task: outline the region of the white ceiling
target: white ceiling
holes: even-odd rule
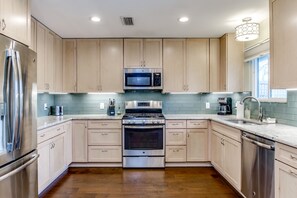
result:
[[[107,37],[219,37],[228,32],[234,32],[234,28],[241,23],[241,20],[246,17],[252,17],[254,22],[260,22],[268,17],[268,0],[31,0],[32,8],[32,15],[55,32],[64,38],[84,38]],[[120,18],[122,16],[130,16],[134,18],[135,25],[131,27],[122,25]],[[180,16],[186,16],[190,18],[189,22],[183,24],[177,21]],[[92,15],[100,16],[101,20],[99,23],[94,23],[89,20]]]

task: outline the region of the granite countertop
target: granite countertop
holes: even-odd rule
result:
[[[165,114],[165,118],[168,120],[181,119],[204,119],[215,121],[238,129],[244,131],[278,142],[297,148],[297,127],[280,124],[268,124],[254,125],[238,124],[227,121],[229,119],[234,119],[237,117],[233,115],[227,116],[221,116],[214,114]],[[63,116],[51,116],[39,117],[37,120],[37,129],[41,130],[58,124],[72,120],[79,120],[106,119],[110,120],[111,119],[118,120],[122,119],[123,115],[118,116],[96,115],[67,115]]]
[[[71,120],[112,120],[121,120],[123,116],[124,115],[110,116],[102,114],[94,114],[96,115],[90,114],[85,114],[87,115],[81,114],[83,115],[73,115],[55,116],[46,116],[37,118],[37,130],[41,130],[46,128],[60,124]]]

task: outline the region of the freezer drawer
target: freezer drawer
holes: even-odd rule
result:
[[[1,168],[0,171],[0,197],[11,198],[33,198],[38,197],[37,190],[37,160],[38,156],[35,150],[27,155],[20,159],[8,165]]]

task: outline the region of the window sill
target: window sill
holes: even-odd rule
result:
[[[287,103],[287,98],[259,98],[257,99],[261,102],[263,102],[266,103],[264,102],[271,103],[269,102],[278,103]]]

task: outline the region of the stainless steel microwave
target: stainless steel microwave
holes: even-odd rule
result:
[[[124,90],[147,90],[145,89],[152,90],[162,90],[162,69],[157,68],[151,69],[153,68],[134,68],[132,69],[124,69]]]

